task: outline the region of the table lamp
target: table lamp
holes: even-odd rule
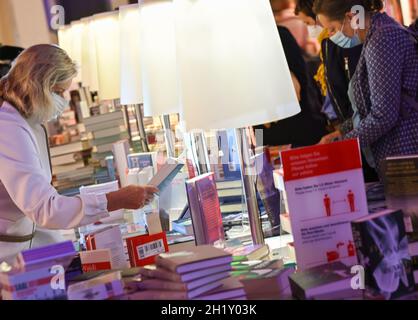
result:
[[[120,98],[120,44],[119,14],[116,10],[112,12],[102,13],[93,16],[93,28],[96,50],[98,84],[99,94],[102,100],[114,100]]]
[[[179,113],[180,107],[178,89],[178,81],[175,34],[174,8],[172,0],[144,0],[139,1],[140,27],[140,49],[142,65],[143,87],[144,109],[145,116],[162,116],[167,146],[167,152],[169,157],[174,157],[174,140],[170,126],[169,115]]]
[[[142,86],[141,49],[140,51],[140,13],[138,4],[119,6],[120,44],[120,94],[121,104],[126,106],[130,105],[134,106],[141,140],[142,148],[144,152],[149,152],[146,134],[143,119],[144,116],[142,108],[143,101]]]
[[[99,90],[98,76],[97,59],[97,55],[94,37],[93,22],[92,17],[80,19],[83,25],[83,30],[81,42],[81,62],[82,68],[81,77],[82,83],[84,87],[88,88],[89,91],[94,92]]]
[[[238,128],[237,133],[240,149],[242,173],[251,230],[254,244],[263,244],[264,240],[254,182],[249,166],[250,152],[248,138],[244,128],[287,118],[300,113],[300,107],[292,82],[290,73],[269,0],[174,0],[176,11],[176,32],[177,56],[184,121],[188,130],[199,129],[208,130]]]

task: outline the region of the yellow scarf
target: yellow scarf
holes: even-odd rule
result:
[[[325,75],[325,66],[323,62],[323,57],[322,50],[321,48],[320,54],[321,64],[314,78],[318,83],[320,87],[322,95],[325,97],[327,94],[327,87]],[[329,38],[329,34],[327,29],[324,29],[321,33],[318,38],[319,43],[321,44],[323,40]]]

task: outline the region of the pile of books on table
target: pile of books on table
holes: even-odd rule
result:
[[[169,254],[162,254],[157,257],[155,266],[144,267],[140,271],[141,277],[136,280],[136,286],[139,291],[129,296],[128,299],[139,300],[184,300],[201,299],[206,295],[211,295],[220,294],[220,291],[214,291],[228,285],[228,291],[233,287],[232,280],[226,280],[230,275],[232,258],[231,254],[227,253],[223,250],[210,246],[199,246],[191,249],[187,251]],[[233,292],[232,298],[237,298],[237,292]],[[240,290],[238,295],[243,294]]]
[[[83,119],[86,131],[92,133],[92,138],[93,154],[92,158],[95,162],[99,163],[101,167],[106,168],[106,157],[112,156],[112,147],[114,143],[125,139],[129,139],[129,136],[125,122],[124,116],[122,110],[114,112],[98,115]]]
[[[91,155],[91,147],[88,141],[79,141],[54,147],[50,149],[53,177],[54,175],[53,184],[54,186],[59,192],[64,193],[69,191],[67,190],[77,190],[82,185],[87,185],[95,183],[93,177],[94,167],[88,165],[88,159]]]
[[[14,266],[7,266],[3,263],[0,272],[0,280],[1,296],[3,300],[67,300],[67,295],[64,277],[58,277],[71,266],[77,255],[73,243],[70,241],[55,244],[40,248],[32,249],[21,252],[17,257]]]

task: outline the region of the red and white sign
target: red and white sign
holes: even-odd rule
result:
[[[349,140],[326,145],[321,145],[282,152],[285,185],[298,266],[302,270],[330,262],[341,261],[351,266],[357,262],[350,222],[368,214],[368,210],[359,144],[357,140]]]

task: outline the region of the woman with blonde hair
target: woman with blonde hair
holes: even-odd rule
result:
[[[43,123],[59,116],[69,104],[62,96],[70,87],[73,79],[77,73],[76,65],[61,48],[53,45],[36,45],[22,52],[17,58],[8,74],[0,80],[0,261],[11,258],[19,252],[32,246],[42,245],[60,240],[55,232],[45,231],[69,229],[96,222],[103,218],[108,217],[110,212],[122,209],[138,209],[150,201],[158,190],[151,186],[131,186],[109,194],[68,197],[61,196],[50,183],[52,179],[46,132]]]

